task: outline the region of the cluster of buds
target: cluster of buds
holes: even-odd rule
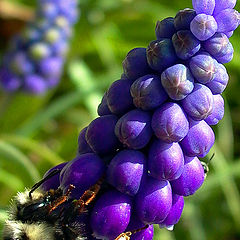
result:
[[[43,94],[49,89],[53,88],[58,84],[61,77],[63,67],[68,47],[68,43],[72,33],[72,26],[76,21],[78,16],[77,9],[77,0],[70,0],[66,1],[62,0],[39,0],[35,19],[27,25],[23,32],[13,38],[9,50],[3,59],[3,61],[0,67],[0,85],[2,86],[3,90],[9,92],[22,91],[33,94]]]

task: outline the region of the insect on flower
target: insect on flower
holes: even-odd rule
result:
[[[62,170],[56,169],[40,181],[34,185],[31,189],[24,192],[20,192],[14,199],[9,211],[9,219],[6,221],[3,232],[3,240],[57,240],[74,240],[72,239],[81,240],[87,239],[87,230],[84,222],[77,220],[77,217],[86,211],[86,206],[90,204],[94,199],[99,191],[103,178],[102,178],[94,185],[84,192],[80,199],[71,201],[70,196],[71,192],[76,186],[70,185],[65,195],[61,189],[61,188],[44,192],[38,189],[44,182],[60,172]]]
[[[214,152],[207,162],[205,162],[201,161],[202,166],[204,170],[204,174],[205,180],[209,171],[209,165],[210,161],[214,158],[215,154]]]

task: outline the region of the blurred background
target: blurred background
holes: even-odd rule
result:
[[[70,160],[75,157],[77,150],[77,139],[79,131],[97,116],[96,110],[103,94],[111,83],[120,78],[122,71],[121,63],[128,51],[135,47],[146,47],[151,40],[155,39],[155,22],[169,16],[174,17],[178,10],[188,7],[192,7],[190,0],[89,0],[79,0],[80,19],[75,26],[75,32],[70,45],[70,49],[66,63],[63,77],[59,86],[43,96],[36,96],[19,93],[10,95],[0,91],[0,234],[6,214],[6,207],[13,195],[27,187],[31,187],[49,168],[59,163]],[[240,100],[240,29],[230,38],[235,50],[235,55],[231,63],[226,64],[230,77],[229,84],[223,95],[225,100],[225,117],[214,129],[216,136],[216,142],[208,157],[215,153],[214,159],[211,161],[209,174],[202,188],[193,196],[185,198],[185,207],[180,221],[172,232],[156,227],[154,240],[235,240],[240,239]],[[27,22],[33,18],[37,0],[0,0],[0,61],[12,36],[22,30]],[[236,9],[240,12],[240,3],[238,2]]]

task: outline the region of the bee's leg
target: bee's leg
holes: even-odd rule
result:
[[[95,198],[99,191],[100,191],[101,185],[103,183],[104,179],[104,177],[103,177],[99,179],[97,183],[84,192],[80,199],[74,202],[76,208],[78,212],[78,214],[82,213],[84,210],[85,206],[89,205]]]
[[[49,213],[51,213],[53,211],[59,206],[68,200],[68,198],[71,193],[71,192],[75,187],[75,186],[71,184],[68,189],[65,195],[62,196],[57,199],[51,204],[50,203],[49,209]]]
[[[144,227],[134,230],[123,233],[122,233],[114,240],[130,240],[130,237],[131,235],[141,231],[148,228],[149,226],[150,225],[145,225]]]

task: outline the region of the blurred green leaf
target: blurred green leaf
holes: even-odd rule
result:
[[[74,106],[78,103],[79,103],[81,99],[87,95],[89,93],[82,94],[82,92],[80,91],[76,91],[74,92],[68,93],[65,95],[58,98],[54,101],[45,109],[41,111],[36,114],[30,119],[20,127],[16,130],[16,133],[20,135],[26,136],[30,136],[34,135],[37,130],[45,124],[49,120],[60,115],[64,114],[66,110]]]
[[[239,191],[235,182],[232,174],[227,175],[226,173],[229,168],[229,163],[225,158],[219,147],[217,142],[216,141],[210,152],[210,155],[215,152],[215,156],[211,163],[215,170],[218,174],[218,180],[219,184],[221,187],[226,199],[228,206],[229,209],[234,221],[235,224],[239,229],[240,225],[240,196]],[[221,177],[225,175],[225,178]],[[209,182],[211,181],[210,179]]]
[[[234,151],[233,146],[234,148],[234,137],[232,123],[231,115],[229,110],[229,106],[227,101],[225,98],[225,111],[224,118],[219,122],[217,126],[218,132],[218,143],[219,147],[224,155],[228,160],[228,161],[233,159]]]
[[[4,222],[5,221],[7,217],[7,213],[5,209],[0,209],[0,222]]]
[[[172,231],[170,231],[164,228],[163,229],[158,227],[160,226],[156,224],[155,226],[154,224],[154,239],[157,240],[161,239],[168,240],[175,240],[174,232]]]
[[[240,159],[235,159],[237,160],[233,162],[228,164],[224,171],[220,172],[216,172],[207,177],[204,184],[196,193],[197,198],[208,198],[214,188],[216,191],[218,187],[221,187],[219,179],[224,182],[225,181],[230,177],[234,177],[239,178],[240,174]],[[210,166],[210,172],[211,170],[211,164]]]
[[[82,91],[88,91],[94,87],[96,83],[94,80],[94,78],[93,74],[89,68],[84,61],[76,60],[74,60],[69,63],[69,67],[68,70],[71,81],[74,83],[77,88],[78,89]]]
[[[10,170],[14,168],[16,169],[17,168],[19,176],[26,180],[27,184],[27,185],[31,185],[37,182],[40,178],[40,176],[37,170],[30,160],[22,153],[16,148],[9,144],[0,140],[0,153],[1,163],[6,165]]]
[[[0,182],[4,184],[6,186],[10,188],[15,191],[20,191],[18,190],[24,189],[24,184],[22,180],[17,177],[13,174],[10,173],[5,170],[0,168]]]
[[[191,239],[198,240],[207,240],[203,225],[202,224],[202,219],[199,210],[192,202],[188,201],[185,204],[183,214],[182,216],[185,224],[186,224],[186,228],[190,233]]]
[[[76,61],[76,60],[70,64],[69,65],[69,75],[71,79],[75,84],[78,89],[82,92],[87,92],[89,93],[83,100],[90,113],[93,118],[97,117],[97,114],[96,107],[99,103],[101,101],[102,95],[96,87],[96,82],[93,74],[87,65],[82,61]],[[95,92],[90,90],[95,89]]]
[[[0,137],[5,141],[17,146],[18,147],[26,149],[31,151],[37,154],[44,159],[44,160],[49,162],[53,166],[61,163],[64,162],[64,159],[63,159],[45,145],[31,139],[25,137],[14,135],[9,135],[5,134],[7,135],[1,135]]]
[[[17,93],[15,94],[5,94],[2,98],[0,102],[0,132],[12,132],[18,127],[25,121],[27,120],[37,112],[47,101],[50,96],[49,92],[48,95],[44,96],[37,96],[29,95],[21,93]]]
[[[3,228],[3,223],[4,225],[5,220],[7,220],[8,216],[7,211],[4,209],[0,209],[0,233],[2,228]]]
[[[105,67],[109,68],[109,71],[115,73],[118,68],[118,63],[117,58],[116,58],[114,49],[110,41],[110,40],[113,36],[117,34],[118,38],[122,39],[120,33],[115,24],[111,23],[111,24],[104,25],[103,27],[92,32],[92,37],[94,45],[101,60],[105,66]],[[102,40],[100,42],[99,38],[100,39]]]

